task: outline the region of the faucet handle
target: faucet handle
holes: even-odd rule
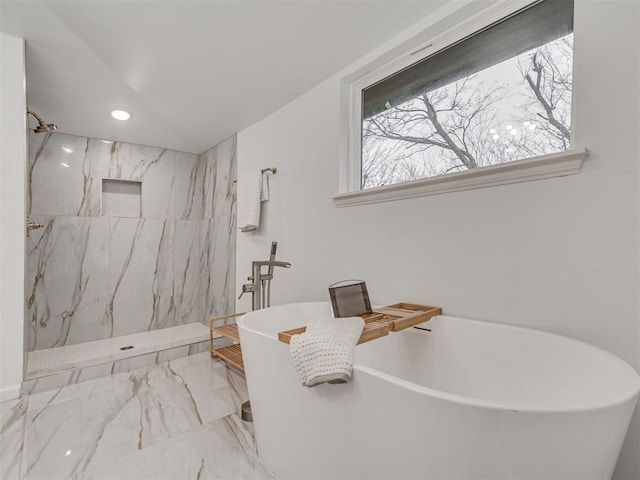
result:
[[[256,285],[252,283],[248,283],[250,284],[243,284],[242,287],[242,291],[239,297],[238,296],[238,300],[246,293],[250,293],[255,291],[256,289]],[[252,278],[250,277],[249,277],[250,279]]]

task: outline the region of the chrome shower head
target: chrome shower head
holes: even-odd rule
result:
[[[37,127],[33,130],[36,133],[44,133],[51,132],[57,129],[57,126],[54,124],[45,124],[41,117],[37,114],[29,109],[26,111],[37,119],[39,123]]]
[[[57,129],[57,126],[54,124],[39,124],[34,130],[35,133],[42,133],[51,132]]]

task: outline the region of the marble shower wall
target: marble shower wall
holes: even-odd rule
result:
[[[45,225],[42,229],[31,231],[27,239],[27,268],[28,338],[30,350],[66,345],[200,321],[206,323],[210,317],[232,312],[235,277],[235,192],[232,181],[236,176],[236,137],[232,137],[200,155],[123,143],[106,143],[100,140],[55,133],[43,135],[30,133],[28,209],[30,219]],[[101,214],[102,178],[141,181],[141,218],[107,217]]]

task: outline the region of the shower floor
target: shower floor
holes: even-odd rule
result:
[[[84,343],[28,352],[26,379],[34,379],[67,371],[124,360],[140,356],[193,345],[209,340],[209,328],[201,323],[193,323],[184,325],[149,331]],[[121,347],[133,347],[122,350]]]

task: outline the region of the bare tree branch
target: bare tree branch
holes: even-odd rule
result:
[[[552,125],[568,140],[570,139],[570,133],[566,126],[556,119],[554,115],[554,108],[544,96],[541,88],[541,84],[544,68],[543,63],[537,60],[537,53],[532,55],[532,69],[536,74],[536,78],[535,83],[532,79],[531,76],[528,72],[524,77],[540,104],[544,109],[546,113],[546,118],[541,116]]]

